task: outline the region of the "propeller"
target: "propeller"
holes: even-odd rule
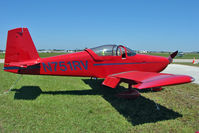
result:
[[[168,58],[170,64],[171,63],[173,62],[173,58],[175,58],[175,57],[178,53],[178,51],[173,52]]]

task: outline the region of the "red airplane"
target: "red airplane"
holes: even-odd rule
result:
[[[105,78],[102,84],[109,87],[114,88],[122,82],[129,83],[129,92],[120,93],[119,96],[125,95],[129,95],[131,97],[136,97],[140,94],[132,88],[140,89],[153,88],[177,84],[187,83],[192,82],[194,78],[184,75],[177,75],[162,73],[158,73],[166,68],[169,63],[171,63],[173,58],[177,55],[177,51],[172,54],[167,58],[159,56],[155,56],[139,54],[136,53],[132,50],[124,46],[120,45],[104,45],[79,52],[73,53],[44,58],[40,58],[35,47],[31,37],[27,28],[18,28],[8,31],[7,43],[5,57],[4,71],[20,74],[45,75],[73,76]]]

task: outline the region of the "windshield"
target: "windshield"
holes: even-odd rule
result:
[[[91,48],[91,50],[97,54],[99,56],[122,56],[120,55],[125,54],[125,49],[120,46],[114,45],[101,45],[103,46],[94,47],[96,48]],[[126,47],[127,52],[127,56],[132,56],[136,55],[136,53],[133,49],[132,51],[131,49]]]
[[[127,52],[127,56],[132,56],[136,55],[136,52],[133,50],[127,47],[126,46]]]
[[[99,56],[109,56],[107,55],[115,56],[116,55],[116,51],[117,45],[103,45],[98,47],[92,48],[90,49],[94,51],[92,52],[94,52]]]

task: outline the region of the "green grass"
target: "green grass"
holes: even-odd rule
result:
[[[0,59],[4,59],[5,58],[5,54],[4,53],[0,53]]]
[[[65,54],[68,54],[66,53],[39,53],[39,56],[42,58],[54,56]]]
[[[153,55],[158,56],[169,57],[170,54],[168,53],[145,53],[148,55]]]
[[[175,59],[193,59],[194,57],[198,59],[199,57],[199,53],[185,53],[182,57],[176,56]],[[149,55],[161,56],[166,57],[170,57],[168,56],[172,53],[146,53]]]
[[[101,86],[102,80],[92,81],[88,78],[75,77],[41,76],[24,75],[22,78],[10,92],[6,94],[0,95],[0,132],[101,132],[148,132],[180,132],[194,132],[199,130],[199,86],[195,84],[189,84],[166,87],[163,91],[157,92],[143,92],[139,98],[135,100],[128,100],[116,98],[115,94],[125,89],[121,86],[116,89],[113,89]],[[2,69],[4,64],[0,64],[0,94],[1,94],[8,90],[15,81],[20,75],[4,72]],[[155,103],[159,104],[160,110],[156,109]]]

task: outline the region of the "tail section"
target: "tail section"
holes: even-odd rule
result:
[[[31,37],[27,28],[18,28],[8,31],[7,43],[6,47],[5,62],[6,63],[17,62],[21,62],[25,61],[32,60],[39,58],[39,56],[33,42]]]
[[[9,31],[8,32],[6,49],[5,58],[4,70],[17,73],[16,72],[19,70],[15,70],[19,67],[29,66],[28,65],[28,64],[32,65],[36,64],[36,60],[39,60],[39,56],[37,51],[35,47],[31,37],[27,28],[17,28]]]

